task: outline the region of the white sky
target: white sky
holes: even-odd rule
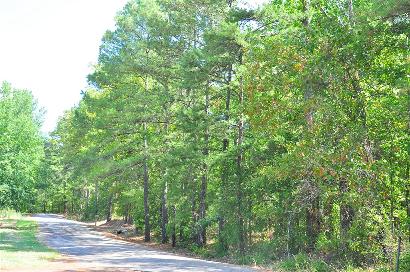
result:
[[[39,103],[46,111],[45,121],[42,130],[47,133],[54,129],[59,116],[66,110],[78,103],[81,91],[87,87],[86,76],[92,71],[91,67],[97,60],[100,41],[106,30],[114,28],[114,18],[116,14],[125,4],[128,0],[0,0],[0,81],[9,81],[14,87],[27,89],[33,92]],[[243,0],[252,5],[256,5],[267,0]]]

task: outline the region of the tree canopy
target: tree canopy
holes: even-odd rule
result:
[[[30,91],[14,89],[9,83],[5,82],[0,86],[0,207],[7,207],[19,210],[33,210],[35,203],[36,190],[38,189],[37,183],[41,170],[42,161],[44,156],[44,142],[40,132],[42,114]]]
[[[144,234],[145,242],[153,239],[217,256],[234,255],[244,262],[269,262],[293,256],[316,256],[325,268],[311,271],[330,271],[332,266],[393,266],[398,243],[408,250],[410,241],[410,99],[409,71],[410,4],[403,0],[330,0],[273,0],[256,10],[245,9],[236,1],[132,0],[118,13],[115,29],[104,34],[95,71],[87,77],[91,87],[84,92],[80,104],[65,113],[46,145],[42,176],[42,190],[37,190],[37,205],[48,211],[68,213],[89,220],[121,216]],[[0,97],[0,125],[1,203],[23,208],[29,198],[33,172],[40,163],[42,154],[35,107],[29,94],[4,85]],[[33,163],[22,171],[14,172],[9,164],[26,165],[27,160]],[[13,111],[22,117],[12,123],[7,123]],[[14,203],[19,192],[28,196]],[[9,180],[18,184],[16,191],[11,189]],[[23,132],[12,127],[25,127]],[[19,112],[22,106],[30,111]]]

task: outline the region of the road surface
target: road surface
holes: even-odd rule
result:
[[[65,219],[57,215],[50,215],[40,214],[32,217],[39,223],[39,239],[48,246],[56,250],[64,255],[72,258],[77,263],[81,263],[81,267],[85,267],[91,270],[97,269],[103,271],[136,271],[175,272],[201,272],[246,272],[257,271],[250,268],[184,257],[165,252],[154,250],[144,246],[106,237],[100,233],[89,229],[86,224],[79,222]]]

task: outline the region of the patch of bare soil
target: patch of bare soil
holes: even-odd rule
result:
[[[0,229],[7,229],[16,230],[15,222],[1,223],[0,221]]]

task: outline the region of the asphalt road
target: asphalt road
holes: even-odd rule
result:
[[[104,236],[100,233],[89,229],[86,224],[66,219],[57,215],[38,214],[32,217],[39,222],[39,239],[48,246],[82,264],[82,267],[104,271],[132,271],[179,272],[189,272],[193,271],[200,272],[246,272],[257,271],[250,268],[184,257],[165,252],[154,250],[144,246],[110,238]]]

